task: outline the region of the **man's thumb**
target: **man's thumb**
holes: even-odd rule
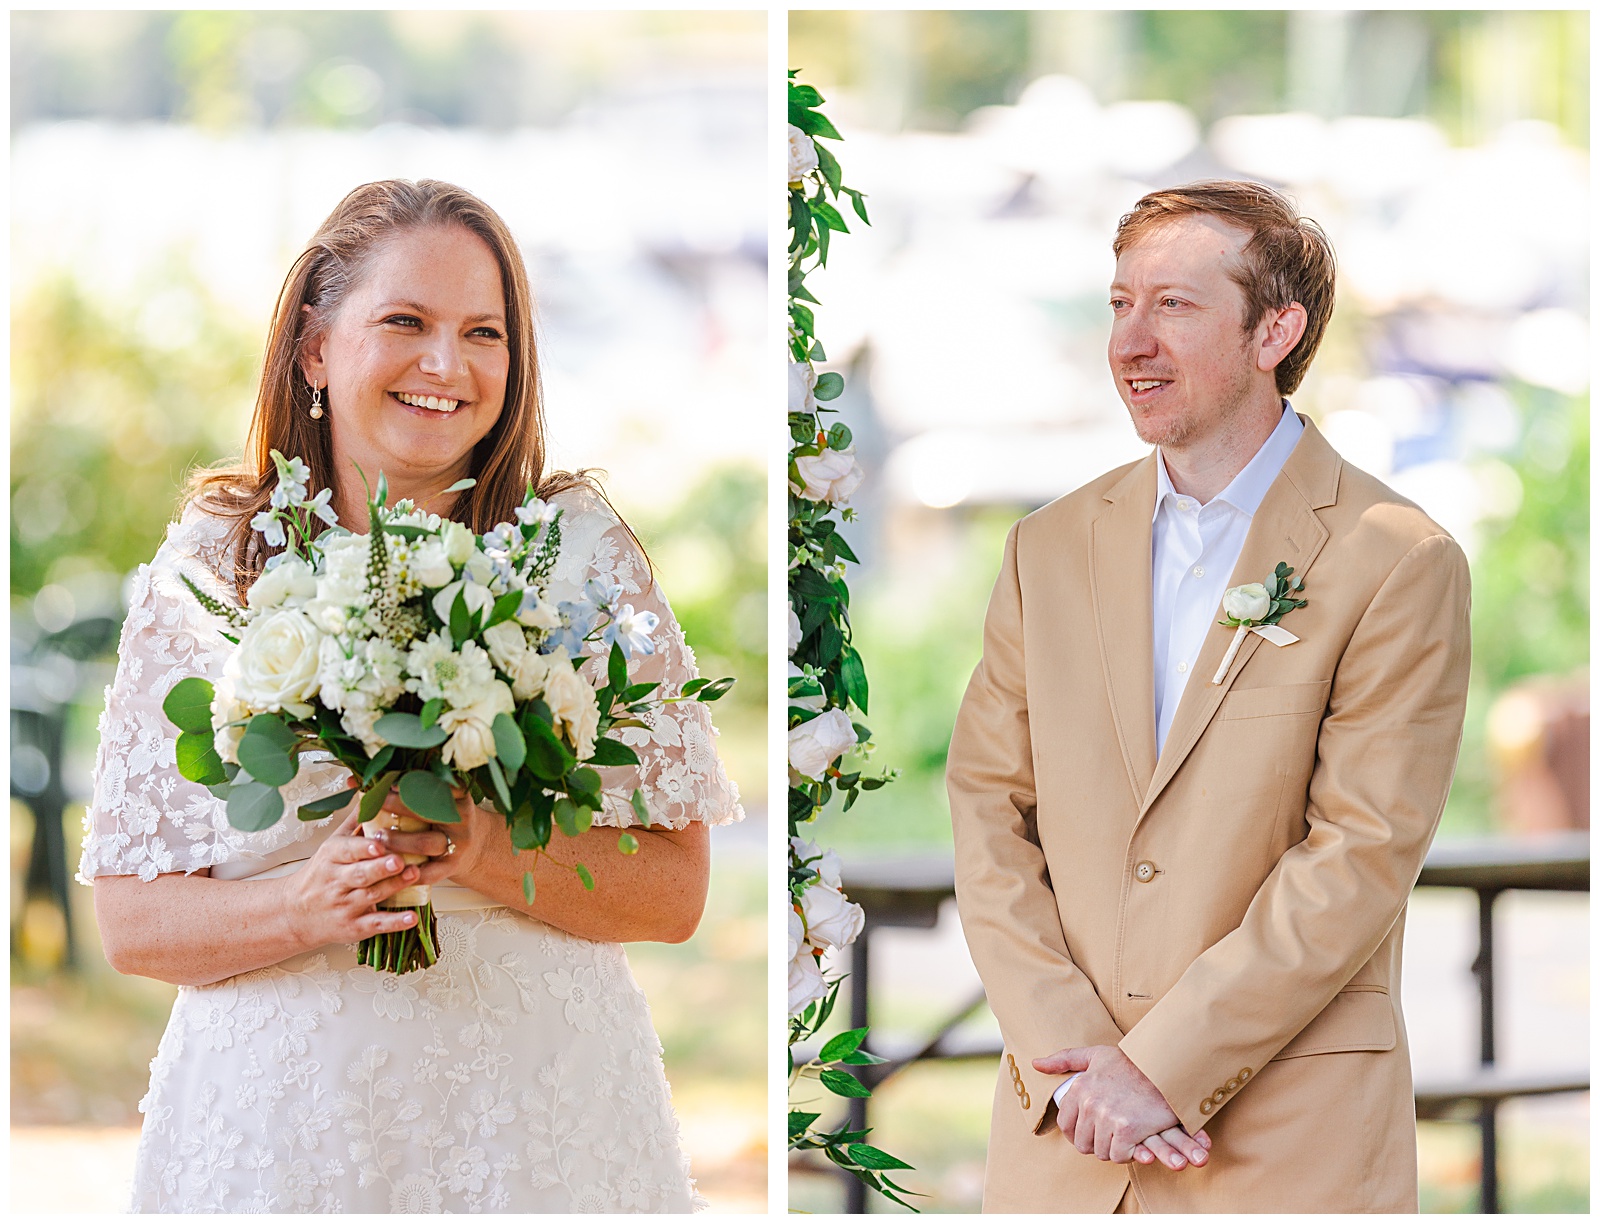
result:
[[[1064,1074],[1088,1070],[1089,1059],[1087,1050],[1078,1048],[1068,1048],[1042,1058],[1034,1059],[1032,1064],[1035,1070],[1047,1074]]]

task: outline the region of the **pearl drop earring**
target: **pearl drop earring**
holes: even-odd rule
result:
[[[321,419],[324,414],[320,385],[312,382],[312,401],[309,414],[312,419]]]

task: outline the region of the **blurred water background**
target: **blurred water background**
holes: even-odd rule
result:
[[[112,974],[98,952],[89,890],[72,884],[65,916],[54,898],[75,863],[104,686],[111,676],[124,580],[159,544],[187,469],[240,451],[275,293],[301,244],[351,187],[380,177],[445,178],[479,194],[503,215],[523,248],[538,304],[552,462],[602,468],[614,502],[644,540],[704,672],[740,681],[715,711],[724,761],[743,791],[747,822],[716,831],[712,899],[698,936],[683,946],[636,945],[629,956],[651,1000],[700,1189],[721,1212],[765,1209],[765,480],[758,394],[766,324],[766,25],[763,13],[187,12],[14,13],[11,18],[12,1124],[14,1209],[118,1211],[145,1077],[174,988]]]
[[[816,283],[818,334],[848,386],[840,403],[868,472],[849,539],[864,561],[853,581],[856,637],[872,678],[873,767],[898,767],[902,778],[847,814],[823,817],[816,837],[857,861],[951,846],[942,772],[953,715],[980,651],[982,617],[1009,523],[1107,469],[1143,455],[1105,365],[1114,223],[1147,190],[1209,177],[1251,177],[1285,188],[1328,230],[1340,261],[1339,302],[1320,354],[1294,402],[1347,458],[1417,502],[1463,542],[1473,565],[1474,662],[1465,741],[1440,838],[1588,827],[1589,455],[1589,16],[1583,12],[903,12],[792,12],[788,61],[826,97],[846,182],[866,192],[874,223],[839,241]],[[1518,1069],[1588,1066],[1588,897],[1517,893],[1502,910],[1501,1062]],[[920,1166],[901,1181],[929,1193],[926,1210],[977,1209],[994,1067],[989,1063],[916,1064],[874,1096],[875,1142]],[[1470,895],[1419,892],[1411,911],[1405,998],[1418,1074],[1455,1072],[1476,1062]],[[874,945],[874,1030],[883,1047],[907,1048],[978,984],[949,905],[934,932],[882,931]],[[1588,1095],[1513,1102],[1502,1111],[1503,1175],[1511,1210],[1588,1210]],[[1464,1126],[1422,1124],[1423,1210],[1471,1210],[1476,1200],[1476,1134]],[[825,1176],[794,1175],[790,1202],[811,1210],[837,1209],[840,1187]],[[986,1010],[963,1028],[974,1039],[997,1032]]]

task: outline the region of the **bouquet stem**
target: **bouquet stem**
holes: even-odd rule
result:
[[[404,888],[377,907],[389,911],[410,910],[418,915],[414,926],[369,937],[361,941],[358,950],[358,963],[383,971],[400,974],[428,968],[437,961],[437,930],[429,885],[420,884]],[[389,829],[405,832],[418,832],[434,826],[418,817],[381,810],[361,828],[366,836],[374,836]],[[401,856],[406,865],[417,865],[427,861],[426,856],[406,854]]]
[[[369,937],[361,941],[358,948],[358,963],[382,971],[401,974],[430,967],[437,961],[437,933],[434,911],[430,901],[418,905],[397,906],[393,909],[410,909],[418,915],[415,926]]]

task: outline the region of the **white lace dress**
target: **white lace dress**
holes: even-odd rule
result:
[[[682,1212],[699,1209],[647,1005],[619,946],[574,937],[455,886],[439,914],[440,962],[426,971],[398,977],[355,964],[355,945],[331,945],[206,987],[182,987],[152,1065],[133,1187],[134,1211],[231,1212]],[[180,776],[175,764],[175,730],[159,708],[169,689],[186,676],[219,677],[230,644],[179,581],[180,572],[220,598],[230,594],[218,580],[224,524],[191,506],[151,562],[136,574],[115,679],[109,689],[79,878],[210,870],[212,877],[234,879],[293,871],[331,831],[332,818],[304,825],[290,817],[255,835],[232,830],[221,802]],[[664,708],[649,730],[625,731],[643,764],[607,772],[607,805],[596,824],[633,824],[627,796],[640,785],[654,824],[682,828],[693,819],[718,825],[742,818],[737,789],[721,767],[706,706],[687,702]],[[695,675],[694,657],[636,548],[598,497],[578,491],[561,495],[564,534],[552,594],[568,599],[592,576],[606,577],[660,616],[653,655],[636,658],[629,672],[638,680],[662,680],[668,693]],[[303,766],[287,808],[346,785],[342,766]]]

